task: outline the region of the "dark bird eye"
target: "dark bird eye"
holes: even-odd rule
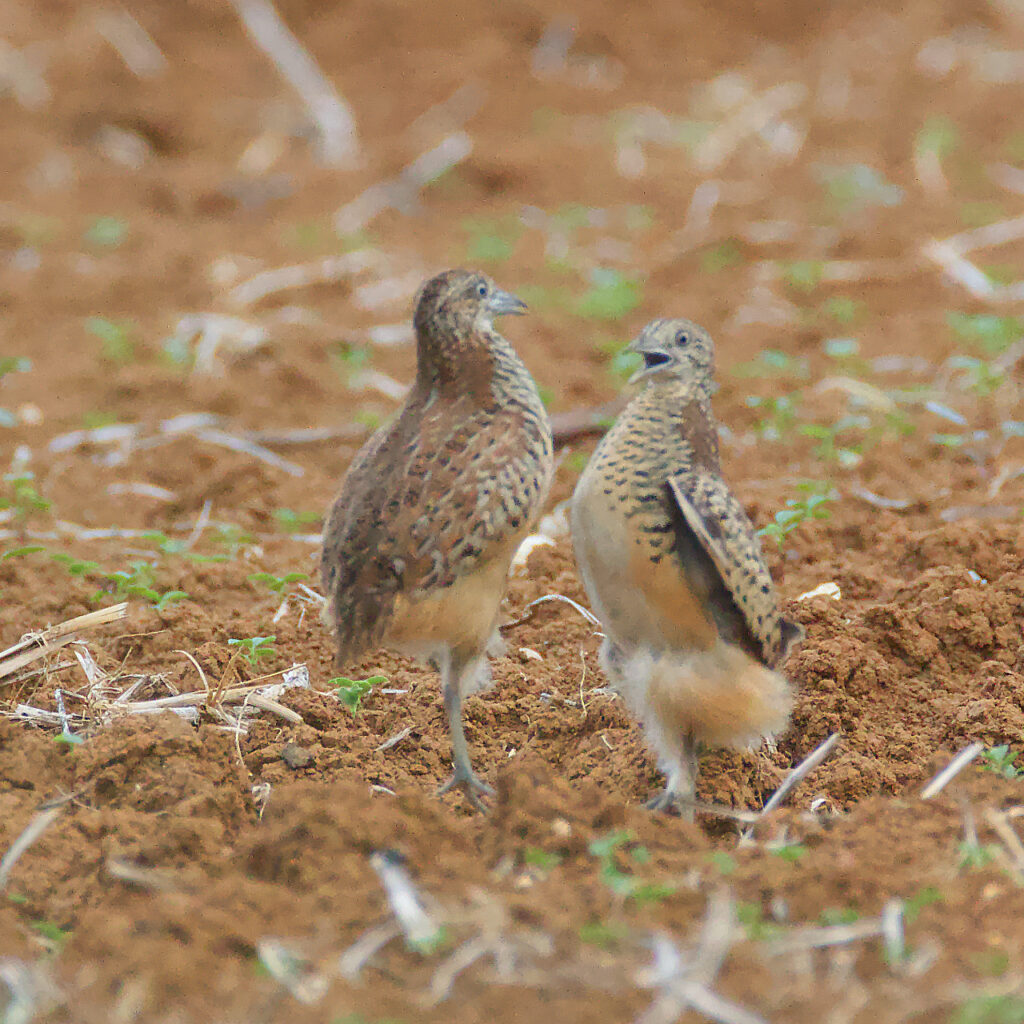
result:
[[[488,292],[488,288],[486,282],[481,282],[476,286],[476,291],[479,297],[483,298],[487,296]]]
[[[690,335],[684,330],[678,333],[676,337],[676,342],[681,348],[690,343]]]

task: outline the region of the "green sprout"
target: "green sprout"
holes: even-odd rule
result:
[[[707,854],[707,858],[721,875],[726,876],[733,874],[736,870],[737,864],[735,857],[731,854],[725,851],[716,850]]]
[[[629,313],[639,305],[642,300],[642,286],[639,281],[625,277],[618,270],[603,268],[593,271],[591,287],[576,303],[575,312],[581,317],[598,320],[617,320]]]
[[[544,871],[550,871],[561,863],[562,859],[561,855],[556,852],[550,852],[538,847],[529,846],[523,850],[523,861],[525,865],[537,867]]]
[[[307,573],[299,572],[288,573],[283,576],[277,576],[268,572],[259,572],[250,575],[246,578],[251,582],[262,583],[275,594],[282,595],[284,591],[294,583],[310,578]]]
[[[950,368],[961,371],[961,379],[965,387],[980,397],[986,397],[992,394],[1006,383],[1006,372],[995,363],[967,356],[954,356],[947,361]]]
[[[33,472],[26,470],[9,472],[3,476],[3,482],[8,485],[8,494],[0,497],[0,510],[11,510],[17,523],[24,525],[29,519],[38,514],[48,512],[51,503],[41,496],[35,486]]]
[[[1000,316],[992,314],[973,314],[951,311],[946,313],[946,323],[955,336],[961,340],[978,347],[984,356],[997,356],[1004,352],[1024,334],[1024,319],[1012,316]]]
[[[157,612],[161,612],[171,603],[190,598],[189,593],[179,590],[161,591],[157,589],[154,566],[145,561],[136,561],[131,563],[127,570],[120,570],[105,574],[106,578],[114,585],[116,596],[139,597],[149,602]],[[97,594],[94,599],[103,595]]]
[[[348,708],[353,715],[358,715],[362,699],[370,693],[375,685],[380,685],[387,682],[387,677],[380,675],[374,675],[365,679],[357,680],[346,677],[337,677],[330,680],[328,685],[336,687],[336,694],[341,702]]]
[[[875,169],[863,164],[853,164],[838,166],[818,166],[817,176],[829,199],[839,213],[855,212],[870,207],[892,207],[900,205],[904,198],[904,189],[886,181]]]
[[[827,926],[846,925],[854,923],[859,920],[859,913],[855,908],[849,907],[840,908],[830,907],[821,911],[818,918],[819,922],[822,926]]]
[[[822,520],[831,518],[830,504],[834,499],[833,493],[828,485],[818,482],[808,482],[798,485],[798,489],[804,492],[801,498],[787,500],[786,507],[776,513],[773,522],[768,524],[757,532],[759,536],[771,537],[775,540],[777,547],[781,549],[786,538],[803,523],[809,520]]]
[[[955,124],[947,117],[940,115],[930,115],[915,135],[914,146],[915,152],[935,154],[939,159],[947,156],[959,145],[959,133]]]
[[[582,942],[604,949],[610,949],[627,937],[629,931],[624,924],[592,921],[579,926],[579,937]]]
[[[788,843],[770,847],[770,854],[790,863],[798,863],[808,852],[807,847],[799,843]]]
[[[4,551],[0,556],[0,562],[19,557],[23,557],[46,550],[43,545],[29,544]]]
[[[599,860],[601,877],[616,896],[630,899],[639,904],[659,902],[675,893],[675,887],[667,884],[646,882],[634,875],[626,873],[620,866],[617,854],[621,852],[628,853],[635,863],[641,865],[649,862],[651,856],[645,846],[635,845],[632,833],[621,830],[591,842],[587,850]]]
[[[745,928],[748,938],[753,941],[776,939],[785,933],[784,927],[775,922],[765,920],[762,906],[758,903],[744,901],[738,903],[736,907],[737,918],[740,924]]]
[[[976,842],[963,841],[958,846],[958,867],[962,870],[980,870],[992,862],[998,854],[1000,848],[991,844],[982,845]]]
[[[838,323],[844,325],[849,325],[863,315],[864,307],[862,303],[846,296],[835,296],[827,299],[822,303],[821,310]]]
[[[88,244],[100,248],[116,248],[124,242],[128,234],[129,226],[127,222],[122,219],[112,216],[102,216],[95,219],[85,233],[84,239]]]
[[[463,222],[463,228],[469,235],[467,258],[470,262],[498,263],[506,261],[512,256],[521,228],[517,220],[506,220],[469,219]]]
[[[846,416],[831,425],[817,424],[802,424],[798,430],[801,435],[811,438],[817,442],[811,453],[816,457],[825,462],[835,462],[844,468],[850,468],[857,465],[861,460],[861,445],[845,445],[838,442],[840,436],[854,429],[866,429],[870,424],[862,416]]]
[[[235,559],[242,548],[253,544],[255,539],[253,535],[237,524],[229,523],[219,523],[214,525],[215,543],[224,548],[229,559]]]
[[[793,357],[782,351],[764,348],[755,360],[735,365],[732,369],[733,375],[743,378],[768,378],[782,376],[790,376],[805,379],[810,375],[808,360],[802,357]]]
[[[98,573],[100,569],[99,563],[89,560],[83,560],[67,553],[53,553],[50,557],[54,561],[62,565],[71,576],[80,578]]]
[[[1007,745],[1003,744],[989,748],[982,753],[983,769],[997,774],[1006,779],[1016,779],[1024,776],[1024,766],[1018,766],[1016,762],[1019,755]]]
[[[277,653],[274,644],[276,637],[272,636],[261,637],[257,636],[243,639],[234,638],[228,639],[228,644],[237,648],[246,659],[252,667],[256,668],[263,659],[272,657]]]
[[[957,1012],[951,1019],[951,1024],[1024,1024],[1024,997],[1007,994],[998,994],[994,995],[979,995],[968,998],[959,1008]]]
[[[798,260],[785,262],[781,264],[783,278],[790,287],[797,291],[808,293],[814,291],[821,282],[825,266],[824,262],[820,260]]]
[[[737,242],[731,238],[716,245],[705,248],[699,253],[699,264],[702,272],[712,274],[734,267],[743,262],[743,254]]]
[[[761,438],[771,441],[781,440],[789,432],[796,420],[796,407],[792,396],[781,395],[764,398],[757,396],[747,396],[745,404],[750,408],[763,411],[764,415],[756,423],[754,429]]]
[[[317,523],[320,518],[319,513],[311,511],[298,511],[288,508],[277,508],[273,513],[274,518],[282,530],[290,534],[299,532],[304,528]]]
[[[134,357],[134,343],[132,339],[134,324],[130,321],[115,321],[104,317],[92,316],[85,321],[85,329],[100,340],[103,357],[112,363],[123,364],[130,362]]]
[[[332,356],[338,364],[339,373],[344,379],[347,386],[351,387],[358,372],[368,366],[372,359],[372,351],[370,346],[356,343],[340,342],[334,346]]]
[[[933,904],[943,902],[944,898],[940,890],[933,886],[925,886],[905,901],[904,916],[908,922],[913,922],[919,915],[922,909]]]

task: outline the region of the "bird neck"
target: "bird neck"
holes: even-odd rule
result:
[[[495,332],[453,329],[449,327],[443,332],[433,331],[429,327],[418,331],[416,387],[425,390],[437,389],[442,393],[458,393],[485,394],[489,389],[494,372],[496,352],[503,347],[509,348],[508,343]]]

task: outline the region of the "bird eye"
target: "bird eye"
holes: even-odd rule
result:
[[[488,292],[488,288],[486,282],[481,282],[476,286],[476,291],[479,297],[483,298],[487,296]]]
[[[690,337],[687,332],[684,330],[678,333],[675,340],[680,347],[686,346],[690,341]]]

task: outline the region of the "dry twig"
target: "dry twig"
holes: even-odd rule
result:
[[[83,631],[113,622],[126,617],[128,602],[121,603],[78,616],[57,625],[49,627],[37,633],[29,634],[16,644],[0,653],[0,681],[27,665],[79,639],[79,634]]]
[[[231,0],[249,35],[272,60],[283,77],[296,91],[304,103],[318,133],[318,155],[325,164],[344,168],[353,167],[358,163],[360,152],[354,114],[324,75],[312,57],[283,22],[270,0]]]

